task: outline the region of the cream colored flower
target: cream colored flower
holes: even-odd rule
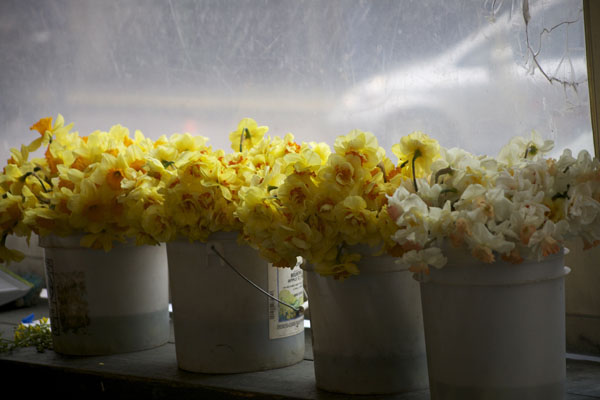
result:
[[[523,137],[515,137],[511,139],[507,145],[502,148],[497,158],[500,162],[510,166],[517,164],[525,160],[534,160],[539,158],[554,148],[554,143],[549,140],[544,140],[539,133],[532,131],[529,138]]]
[[[429,267],[432,266],[439,269],[446,265],[447,259],[442,253],[441,249],[436,247],[432,247],[422,250],[412,250],[403,254],[401,259],[403,264],[409,266],[409,270],[415,274],[424,273],[429,275]]]

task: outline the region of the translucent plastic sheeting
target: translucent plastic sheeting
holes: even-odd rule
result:
[[[256,0],[252,1],[162,0],[2,0],[0,4],[0,160],[9,158],[9,148],[37,137],[27,128],[40,117],[62,115],[83,135],[119,123],[153,138],[183,131],[210,137],[212,146],[229,149],[228,135],[242,117],[251,117],[270,128],[269,134],[282,135],[291,131],[299,141],[324,141],[332,144],[335,137],[355,128],[375,133],[387,151],[402,136],[416,130],[425,131],[447,147],[460,146],[474,152],[493,155],[514,135],[527,135],[533,130],[556,142],[556,148],[593,149],[590,123],[582,3],[574,0],[483,0],[341,1]]]

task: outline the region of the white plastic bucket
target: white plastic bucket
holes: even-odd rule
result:
[[[117,244],[108,252],[79,246],[79,237],[63,237],[47,236],[40,238],[40,246],[44,247],[49,308],[54,350],[59,353],[71,355],[101,355],[131,352],[160,346],[168,341],[170,332],[168,301],[168,272],[165,246],[136,246],[132,244]]]
[[[526,400],[531,399],[564,399],[566,374],[564,277],[570,270],[564,266],[562,253],[539,262],[524,262],[518,265],[502,262],[483,264],[468,255],[450,253],[448,265],[439,270],[433,269],[421,288],[431,394],[433,400],[462,399]]]
[[[418,284],[409,273],[396,264],[394,258],[386,256],[364,256],[358,264],[361,273],[341,281],[319,275],[308,264],[306,277],[310,312],[316,382],[317,387],[332,392],[351,394],[399,393],[427,388],[428,381],[422,315]]]
[[[300,362],[304,357],[304,323],[302,313],[288,321],[278,323],[280,306],[241,277],[210,249],[212,245],[241,273],[255,284],[274,295],[278,294],[282,288],[273,287],[269,282],[269,278],[286,275],[285,281],[291,279],[292,270],[272,267],[252,247],[237,244],[237,233],[222,232],[212,235],[206,243],[179,240],[167,243],[177,362],[181,369],[193,372],[212,373],[233,373],[265,370],[287,366]],[[302,274],[300,269],[294,276],[296,286],[302,287]]]

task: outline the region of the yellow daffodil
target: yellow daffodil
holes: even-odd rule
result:
[[[363,177],[363,169],[356,169],[351,162],[350,162],[344,157],[338,154],[331,154],[325,167],[319,171],[320,177],[323,181],[325,181],[342,186],[350,187],[352,186]]]
[[[397,165],[388,159],[372,133],[355,130],[336,138],[332,151],[327,144],[311,142],[298,143],[291,132],[282,137],[266,137],[267,128],[246,117],[230,135],[233,153],[208,147],[206,137],[177,133],[152,141],[136,130],[132,139],[127,128],[119,125],[81,137],[60,115],[55,119],[44,117],[29,128],[41,135],[19,149],[11,149],[11,156],[0,175],[0,234],[29,237],[30,233],[67,235],[82,234],[82,245],[109,250],[115,242],[135,237],[137,244],[154,244],[179,238],[203,241],[216,231],[235,231],[277,267],[291,267],[301,255],[321,274],[341,279],[358,273],[359,255],[352,246],[371,245],[402,259],[415,274],[428,273],[430,265],[440,269],[447,261],[440,250],[445,242],[465,248],[480,261],[493,262],[499,257],[515,264],[530,256],[544,257],[560,251],[564,234],[576,232],[587,247],[600,243],[600,162],[584,153],[575,158],[567,150],[558,161],[541,157],[553,146],[538,135],[512,140],[498,158],[475,156],[461,149],[444,149],[425,133],[413,132],[391,148],[398,158]],[[3,240],[0,244],[0,259],[15,260],[21,256],[6,248]],[[32,153],[43,146],[43,156],[29,160]]]
[[[19,262],[23,260],[25,256],[23,253],[17,250],[12,249],[8,249],[4,244],[0,244],[0,263],[4,263],[8,264],[12,262]]]
[[[385,150],[379,146],[376,137],[371,133],[358,130],[352,130],[348,135],[337,137],[334,146],[336,153],[346,158],[355,165],[362,166],[368,169],[377,165],[385,155]]]
[[[361,258],[360,254],[354,253],[352,254],[341,254],[333,263],[325,264],[318,264],[314,267],[316,272],[324,276],[331,276],[338,280],[342,280],[354,275],[358,275],[359,271],[356,264]]]
[[[378,239],[373,235],[376,225],[376,215],[375,211],[368,210],[366,206],[366,202],[361,196],[349,196],[342,202],[337,204],[334,210],[334,214],[339,225],[338,229],[344,242],[351,245],[357,244],[364,240],[370,241]]]
[[[417,190],[416,178],[428,176],[430,172],[430,166],[436,159],[440,157],[440,148],[438,142],[422,132],[417,131],[401,138],[400,142],[392,146],[392,151],[398,158],[400,163],[405,169],[409,171],[413,178],[415,190]]]
[[[231,148],[235,151],[246,151],[250,149],[262,140],[265,134],[268,130],[268,127],[264,126],[258,126],[255,120],[249,118],[245,118],[240,121],[236,130],[230,133]]]

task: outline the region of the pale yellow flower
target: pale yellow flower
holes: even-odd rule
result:
[[[315,264],[315,271],[323,276],[331,276],[337,280],[343,280],[353,275],[359,275],[359,270],[356,264],[361,258],[360,254],[355,253],[346,254],[340,254],[334,262],[325,264]]]
[[[401,138],[400,142],[392,146],[392,151],[399,159],[400,164],[406,163],[405,168],[413,172],[417,179],[429,175],[430,171],[430,167],[433,162],[440,157],[440,148],[438,142],[424,133],[417,131]]]
[[[23,260],[25,256],[23,253],[17,250],[12,249],[8,249],[3,243],[1,246],[0,244],[0,263],[4,263],[9,264],[12,262],[19,262]]]
[[[332,154],[329,158],[327,163],[319,172],[319,177],[322,181],[343,186],[350,187],[357,183],[364,175],[362,169],[355,169],[354,165],[345,158],[345,157],[338,154]]]
[[[334,144],[334,148],[336,153],[352,163],[355,168],[361,167],[369,170],[379,164],[385,155],[385,150],[379,146],[376,137],[371,133],[358,130],[353,130],[346,135],[337,137]]]
[[[246,151],[250,149],[262,140],[265,134],[268,130],[268,127],[264,126],[258,126],[255,120],[249,118],[245,118],[240,121],[236,130],[230,133],[231,148],[235,151]]]
[[[369,242],[378,239],[373,235],[376,225],[376,212],[367,209],[365,200],[359,196],[349,196],[342,202],[336,205],[334,212],[343,241],[350,245],[357,244],[364,241]]]

